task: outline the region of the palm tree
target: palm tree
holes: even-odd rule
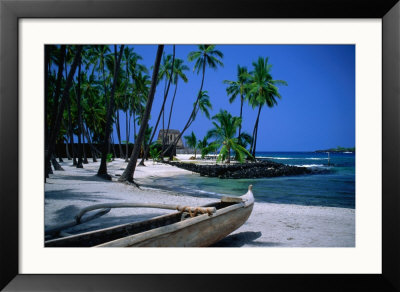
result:
[[[193,149],[194,151],[194,157],[196,160],[197,148],[197,140],[196,136],[193,131],[192,131],[190,135],[184,136],[187,146]]]
[[[180,134],[176,137],[174,141],[168,148],[163,151],[162,155],[163,155],[175,147],[179,140],[194,120],[196,113],[198,104],[202,94],[205,76],[205,71],[207,66],[215,70],[220,66],[224,66],[221,60],[223,57],[223,53],[220,51],[215,49],[215,45],[199,45],[197,51],[190,52],[188,56],[188,61],[195,61],[194,69],[192,70],[197,71],[197,75],[202,70],[202,79],[199,91],[191,113],[187,122]]]
[[[117,58],[117,47],[118,46],[114,45],[114,54],[116,62],[115,63],[113,78],[113,84],[111,90],[110,97],[110,101],[108,105],[107,110],[106,126],[104,136],[104,142],[102,151],[102,155],[101,162],[97,175],[110,180],[111,178],[107,173],[107,153],[110,137],[111,128],[112,124],[112,116],[114,105],[114,95],[117,82],[117,78],[119,71],[120,64],[122,56],[124,45],[121,45],[119,55]]]
[[[229,101],[231,103],[233,103],[238,95],[240,96],[240,116],[238,117],[242,118],[242,112],[244,100],[246,97],[248,81],[249,81],[249,75],[246,67],[241,67],[239,64],[237,67],[237,80],[235,81],[224,80],[224,84],[228,84],[229,85],[226,89],[227,94],[230,96]],[[241,134],[241,124],[239,127],[238,136],[242,135]]]
[[[218,143],[217,143],[214,141],[210,143],[208,141],[209,136],[205,135],[202,140],[198,140],[197,145],[198,149],[199,149],[201,154],[201,158],[204,159],[206,155],[212,152],[214,152],[219,148]]]
[[[142,159],[139,165],[144,166],[144,161],[147,156],[149,151],[149,147],[153,140],[158,127],[159,121],[160,123],[161,116],[164,112],[165,105],[167,98],[171,82],[175,58],[175,45],[173,45],[173,49],[172,62],[171,61],[170,65],[168,60],[166,60],[167,64],[165,64],[166,69],[164,70],[170,70],[170,72],[164,76],[168,77],[168,84],[164,92],[164,96],[162,105],[155,125],[153,131],[150,141],[149,145],[145,148],[145,154]],[[159,77],[158,80],[160,80]]]
[[[220,153],[217,161],[226,160],[226,163],[230,164],[231,149],[235,152],[239,162],[243,162],[245,154],[251,157],[251,154],[242,146],[238,142],[238,138],[235,138],[236,131],[239,126],[241,122],[241,118],[237,117],[232,117],[232,115],[225,110],[220,110],[219,113],[212,117],[213,121],[214,128],[209,131],[207,136],[215,138],[217,143],[221,146]],[[214,122],[217,121],[218,123]]]
[[[252,143],[250,149],[253,157],[255,157],[256,147],[258,132],[259,119],[262,107],[266,105],[271,108],[277,104],[277,98],[282,98],[278,91],[277,85],[287,85],[286,81],[279,80],[275,80],[272,78],[271,71],[272,65],[268,63],[268,58],[259,57],[257,62],[253,62],[254,71],[250,74],[248,88],[249,101],[253,108],[258,107],[258,111],[252,137]]]
[[[119,181],[124,182],[129,182],[133,183],[133,175],[136,167],[137,159],[139,155],[140,148],[142,144],[144,137],[145,133],[145,129],[147,128],[152,106],[156,89],[156,85],[158,77],[159,69],[162,53],[163,53],[164,45],[158,45],[157,53],[154,66],[151,85],[147,101],[146,106],[140,128],[134,147],[133,151],[127,166],[123,173],[119,179]]]

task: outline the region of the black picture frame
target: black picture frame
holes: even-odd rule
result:
[[[400,264],[399,217],[400,175],[399,169],[400,99],[400,5],[397,0],[243,0],[90,0],[83,1],[57,0],[38,0],[12,1],[0,0],[0,174],[0,288],[10,291],[73,291],[77,290],[110,291],[213,291],[221,290],[246,291],[260,290],[273,291],[400,291]],[[382,170],[382,215],[382,264],[383,270],[382,274],[351,274],[344,275],[309,274],[207,275],[29,275],[19,275],[18,270],[18,161],[18,22],[19,18],[378,18],[382,19],[383,87],[382,114]]]

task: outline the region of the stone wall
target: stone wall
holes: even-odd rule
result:
[[[313,171],[308,168],[304,167],[291,166],[273,162],[260,162],[237,164],[222,164],[204,165],[192,163],[174,162],[164,162],[171,165],[194,172],[198,173],[202,176],[225,178],[250,178],[273,177],[284,176],[301,175],[313,173]]]

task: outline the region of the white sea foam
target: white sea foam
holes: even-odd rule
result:
[[[314,168],[318,168],[325,167],[324,165],[320,164],[305,164],[301,165],[294,165],[300,167]]]
[[[286,157],[272,157],[260,156],[256,156],[256,158],[270,159],[281,160],[326,160],[329,158],[325,158],[307,157],[302,158],[300,157],[292,157],[294,158]]]

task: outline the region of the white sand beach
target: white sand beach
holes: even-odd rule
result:
[[[252,214],[244,225],[215,245],[221,247],[355,247],[355,210],[344,208],[306,206],[257,202],[257,194],[255,193],[256,200]],[[60,224],[73,219],[81,208],[95,204],[107,202],[136,202],[157,203],[198,206],[218,200],[211,198],[202,198],[151,188],[145,188],[139,189],[133,186],[117,182],[118,177],[122,172],[127,163],[120,159],[108,163],[108,173],[113,177],[113,181],[104,181],[96,176],[100,162],[85,164],[83,169],[78,169],[72,166],[72,161],[65,160],[61,164],[65,171],[54,171],[45,185],[45,228]],[[175,211],[156,209],[128,208],[112,209],[108,214],[94,220],[66,230],[70,233],[76,233],[145,219]],[[191,172],[168,165],[156,164],[149,160],[146,167],[136,167],[135,177],[140,185],[140,179],[148,177],[162,177],[183,174]],[[178,155],[179,160],[187,160],[191,155]]]

